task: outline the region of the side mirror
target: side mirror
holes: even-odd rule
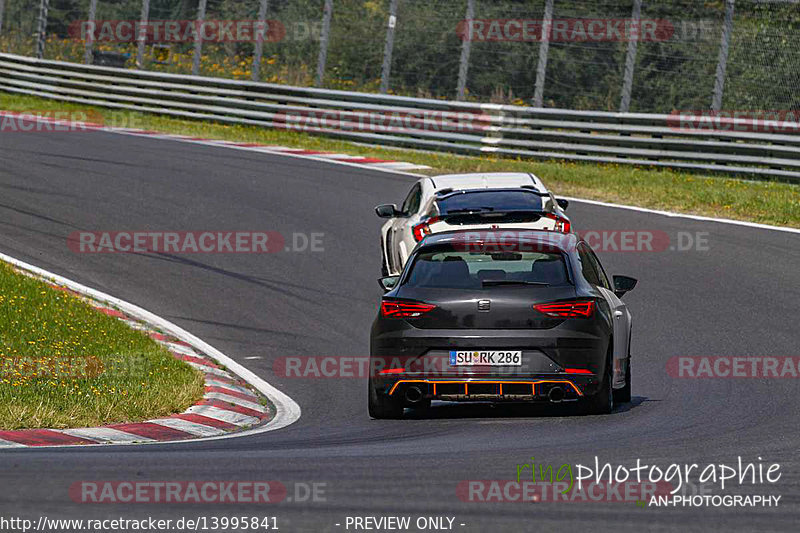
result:
[[[560,198],[556,200],[557,204],[565,211],[566,211],[569,205],[569,201],[565,199]]]
[[[619,275],[613,275],[614,292],[618,297],[622,297],[626,293],[634,289],[637,284],[637,279],[631,277]]]
[[[395,288],[400,278],[400,275],[392,275],[394,276],[389,276],[378,279],[379,284],[385,292],[387,292]]]
[[[399,215],[399,213],[395,204],[383,204],[375,207],[375,211],[378,217],[383,218],[392,218]]]

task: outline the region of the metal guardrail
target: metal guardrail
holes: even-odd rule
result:
[[[715,127],[699,127],[695,118],[677,115],[592,112],[435,100],[300,87],[77,64],[0,53],[0,91],[39,96],[69,102],[189,118],[303,131],[374,144],[470,154],[486,154],[525,159],[548,159],[662,167],[696,171],[729,173],[800,181],[800,123],[780,123],[780,128],[787,133],[748,131],[754,123],[749,119],[717,119]]]

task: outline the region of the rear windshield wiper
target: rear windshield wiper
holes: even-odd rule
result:
[[[440,216],[446,217],[453,215],[460,215],[467,214],[500,216],[519,215],[534,215],[541,216],[545,212],[541,210],[527,209],[512,209],[497,211],[492,208],[473,208],[469,209],[459,209],[447,211]]]
[[[485,206],[484,207],[464,208],[445,211],[447,212],[444,214],[468,213],[494,212],[492,211],[496,210],[493,207]]]
[[[529,281],[519,280],[483,280],[482,284],[485,288],[486,286],[503,285],[525,285],[544,286],[548,286],[551,284],[544,282]]]

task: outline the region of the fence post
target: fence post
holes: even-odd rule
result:
[[[199,72],[200,62],[201,58],[203,41],[202,37],[204,34],[202,28],[205,21],[206,13],[207,0],[199,0],[197,15],[197,22],[195,30],[195,37],[192,68],[192,75],[198,76]]]
[[[259,28],[265,30],[256,37],[256,41],[254,47],[254,51],[253,62],[251,70],[251,79],[254,81],[258,81],[263,51],[263,41],[268,31],[266,24],[266,19],[268,8],[268,0],[260,0],[260,3],[258,15]]]
[[[726,9],[718,62],[712,102],[712,110],[716,112],[721,111],[724,87],[729,50],[731,33],[732,33],[734,9],[734,0],[726,0]]]
[[[2,34],[2,29],[3,19],[5,4],[5,0],[0,0],[0,34]]]
[[[88,18],[88,27],[91,29],[91,33],[85,36],[86,40],[85,42],[84,59],[84,63],[88,65],[92,63],[92,54],[96,27],[95,29],[96,14],[97,0],[90,0]]]
[[[542,27],[542,37],[539,49],[539,53],[535,83],[535,89],[533,103],[533,107],[542,107],[543,103],[543,97],[550,38],[551,34],[554,0],[546,0],[545,10]]]
[[[39,60],[43,58],[45,45],[47,22],[49,4],[49,0],[41,0],[40,4],[38,21],[36,45],[36,56]]]
[[[471,43],[473,34],[472,29],[473,28],[472,21],[474,17],[474,0],[467,0],[467,8],[465,20],[466,24],[465,33],[463,37],[459,67],[457,91],[457,100],[461,101],[465,99],[465,94],[471,48]]]
[[[326,65],[329,39],[331,18],[333,9],[333,0],[325,0],[322,25],[320,41],[320,45],[315,85],[320,88],[323,84]]]
[[[634,0],[632,16],[632,28],[636,28],[635,33],[631,32],[630,38],[628,42],[621,99],[620,108],[620,113],[626,113],[629,111],[634,71],[638,44],[641,34],[641,10],[642,0]]]
[[[147,25],[149,18],[149,0],[142,0],[142,6],[138,30],[137,37],[137,55],[136,64],[137,68],[142,69],[144,65],[145,44],[147,35]]]
[[[384,54],[381,78],[380,92],[384,94],[388,92],[391,69],[392,54],[393,50],[395,29],[397,20],[397,6],[398,0],[391,0],[390,5],[390,12],[388,21]]]

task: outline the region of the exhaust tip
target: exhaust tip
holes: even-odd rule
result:
[[[564,400],[565,394],[564,390],[561,386],[557,386],[550,389],[548,393],[548,398],[550,402],[554,403],[558,403]]]
[[[424,395],[420,387],[416,386],[411,386],[406,389],[405,394],[405,399],[410,403],[418,403],[424,399]]]

